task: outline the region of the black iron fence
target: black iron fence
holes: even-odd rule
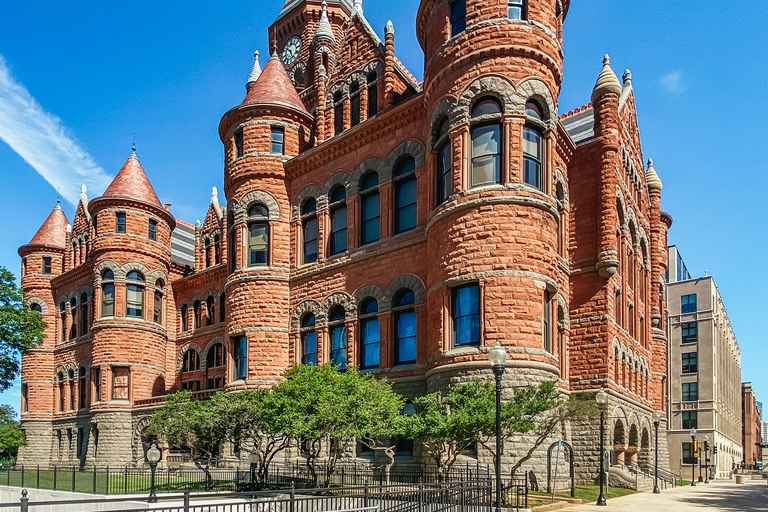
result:
[[[493,492],[491,480],[466,483],[449,483],[388,486],[360,486],[297,490],[293,488],[280,491],[192,495],[188,489],[182,494],[159,496],[160,503],[125,509],[128,500],[136,503],[137,499],[117,498],[81,500],[34,501],[29,499],[27,491],[23,490],[20,502],[0,504],[0,510],[10,509],[25,512],[37,512],[44,506],[49,510],[58,506],[70,510],[122,510],[126,512],[136,512],[148,510],[170,512],[363,512],[487,512],[492,505]]]

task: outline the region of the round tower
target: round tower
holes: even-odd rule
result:
[[[51,280],[63,273],[67,241],[68,220],[58,203],[30,242],[19,248],[18,253],[22,259],[21,287],[24,292],[24,299],[34,311],[38,311],[47,325],[42,344],[22,356],[22,371],[21,380],[22,390],[20,417],[28,444],[20,448],[18,459],[26,464],[48,464],[51,456],[52,436],[52,405],[54,401],[54,359],[52,350],[56,343],[57,329],[56,301],[52,291]]]
[[[227,388],[232,389],[265,384],[276,381],[290,364],[287,326],[289,317],[289,269],[291,265],[291,209],[286,181],[284,163],[311,146],[313,119],[304,106],[274,49],[273,54],[258,77],[250,86],[243,103],[224,114],[219,126],[220,137],[225,147],[224,191],[228,202],[226,219],[229,274],[225,289],[227,317],[226,322],[228,363]]]
[[[165,392],[165,369],[167,337],[165,310],[171,259],[171,234],[176,224],[174,217],[160,202],[137,157],[135,148],[103,195],[90,201],[88,207],[93,223],[92,255],[94,274],[94,307],[92,365],[94,369],[94,395],[91,407],[99,441],[95,455],[97,462],[126,463],[132,460],[130,411],[134,398],[158,395]]]
[[[512,385],[564,379],[563,342],[557,328],[558,320],[567,313],[568,283],[566,267],[557,261],[566,254],[562,242],[560,197],[567,178],[567,167],[557,149],[557,101],[562,80],[562,26],[569,2],[554,0],[503,1],[499,0],[423,0],[417,15],[417,36],[425,54],[424,92],[428,119],[429,168],[435,170],[430,179],[429,218],[427,226],[427,247],[435,262],[428,270],[429,351],[433,368],[428,373],[428,389],[445,389],[450,383],[489,368],[487,352],[497,341],[509,351],[505,377]]]

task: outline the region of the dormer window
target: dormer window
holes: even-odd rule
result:
[[[466,26],[466,4],[465,0],[458,0],[450,4],[451,38],[465,30]]]
[[[526,0],[508,0],[508,18],[515,20],[523,20],[527,19],[526,4]]]
[[[116,215],[116,233],[126,233],[126,213],[122,212],[118,212]]]
[[[278,154],[284,154],[284,129],[281,127],[277,127],[273,126],[271,129],[271,152]]]

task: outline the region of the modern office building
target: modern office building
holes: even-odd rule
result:
[[[690,432],[694,427],[697,431],[697,441],[702,442],[707,436],[709,447],[718,449],[709,452],[714,476],[727,478],[734,464],[742,462],[741,353],[721,297],[712,277],[691,278],[676,247],[671,245],[668,249],[670,264],[668,278],[668,317],[669,357],[668,362],[669,416],[668,443],[671,469],[676,472],[684,468],[683,475],[689,478],[692,461]]]
[[[743,448],[744,446],[742,463],[748,467],[754,467],[757,462],[761,460],[761,451],[757,444],[761,442],[761,428],[760,413],[758,407],[758,403],[750,382],[744,382],[742,385],[742,423],[743,427],[742,438]]]

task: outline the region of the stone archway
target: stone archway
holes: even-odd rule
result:
[[[138,421],[134,429],[132,442],[133,458],[134,465],[139,467],[143,466],[146,460],[146,451],[150,448],[152,443],[157,443],[163,454],[161,461],[161,465],[165,459],[165,451],[157,435],[147,432],[150,421],[150,416],[146,416]]]
[[[627,465],[636,465],[639,451],[640,451],[640,446],[637,426],[633,424],[630,428],[629,434],[628,445],[626,449],[626,454],[624,463]]]
[[[640,464],[647,467],[651,466],[653,461],[651,452],[650,447],[650,439],[649,432],[647,428],[643,427],[641,435],[640,450],[638,459]]]
[[[624,424],[622,420],[618,419],[614,425],[613,440],[613,447],[615,455],[615,464],[620,465],[625,465],[625,453],[628,447],[626,440]]]

